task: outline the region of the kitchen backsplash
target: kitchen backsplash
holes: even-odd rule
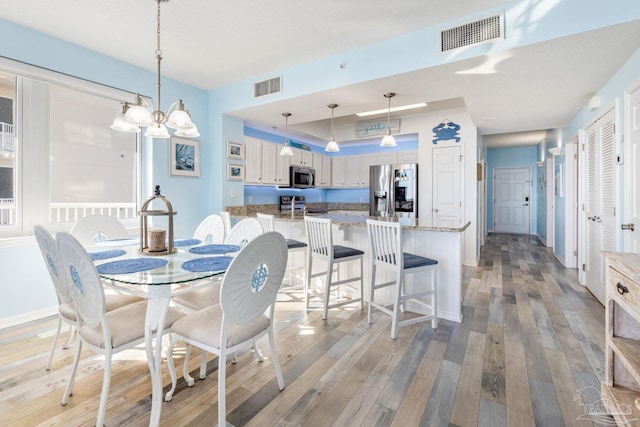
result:
[[[278,204],[259,204],[257,205],[229,206],[223,210],[230,212],[231,216],[255,216],[256,213],[275,214],[280,213],[279,206]],[[306,205],[307,209],[320,210],[329,210],[327,211],[340,210],[368,211],[369,207],[368,203],[334,202],[308,202]]]

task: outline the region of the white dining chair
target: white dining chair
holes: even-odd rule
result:
[[[244,218],[234,225],[230,231],[229,235],[226,237],[225,242],[227,244],[237,245],[242,247],[258,236],[263,233],[262,225],[260,223],[256,218]]]
[[[71,282],[71,294],[76,310],[77,321],[76,326],[79,337],[69,380],[61,402],[62,406],[66,406],[68,399],[72,394],[75,377],[82,351],[83,344],[96,353],[104,355],[105,361],[102,389],[96,423],[97,427],[104,425],[111,373],[112,355],[144,342],[147,301],[141,301],[107,312],[103,287],[100,277],[92,260],[79,241],[67,232],[60,232],[55,235],[63,270]],[[169,306],[166,315],[165,330],[158,333],[158,340],[163,333],[169,332],[172,324],[185,314]]]
[[[364,252],[359,249],[333,244],[332,221],[328,218],[305,216],[304,220],[308,243],[307,269],[305,295],[305,305],[308,310],[311,296],[317,296],[323,300],[323,309],[322,320],[327,318],[329,309],[357,302],[361,303],[359,309],[363,309],[363,262]],[[332,288],[359,281],[359,298],[349,298],[338,302],[330,303]],[[349,261],[356,261],[359,265],[359,274],[342,280],[334,280],[333,276],[336,272],[333,267]],[[312,287],[312,278],[325,276],[323,295],[316,293]],[[313,259],[323,261],[326,265],[326,270],[313,274]]]
[[[201,221],[193,234],[193,238],[199,240],[205,244],[212,244],[223,243],[225,238],[225,228],[224,221],[218,214],[211,214]]]
[[[71,228],[70,233],[83,245],[88,246],[100,241],[119,239],[125,239],[129,237],[125,226],[117,219],[108,215],[98,214],[92,214],[82,218]]]
[[[39,225],[34,225],[34,234],[44,261],[55,289],[58,302],[58,323],[56,332],[48,361],[46,366],[46,370],[50,370],[63,322],[69,326],[69,334],[67,339],[61,348],[66,349],[73,338],[77,319],[76,312],[71,294],[70,283],[67,277],[64,273],[56,242],[53,236],[43,227]],[[105,294],[105,308],[107,312],[134,302],[142,301],[142,299],[131,295],[116,293]]]
[[[229,212],[225,211],[220,211],[219,214],[223,221],[225,228],[225,239],[229,234],[232,227],[231,224],[231,217]]]
[[[303,255],[306,253],[307,243],[293,239],[286,239],[288,250],[288,256],[286,273],[288,273],[288,281],[289,285],[287,289],[298,288],[298,286],[294,285],[293,278],[295,272],[301,272],[302,280],[302,287],[306,282],[306,257],[303,256],[303,261],[302,265],[295,265],[293,259],[296,253],[302,253]],[[264,232],[271,231],[275,231],[275,215],[271,214],[257,213],[256,218],[261,224]]]
[[[279,389],[284,389],[284,382],[278,358],[274,335],[273,322],[277,294],[284,275],[287,252],[286,243],[282,235],[276,232],[267,232],[253,239],[231,262],[221,284],[220,295],[220,304],[189,314],[173,324],[173,332],[167,359],[172,380],[172,386],[165,396],[165,400],[170,401],[176,388],[177,381],[173,357],[173,350],[177,342],[185,342],[188,347],[192,345],[218,355],[218,426],[226,426],[226,366],[227,356],[249,347],[262,337],[268,335],[272,358]],[[186,352],[183,373],[188,385],[191,386],[195,383],[188,373],[188,357]]]
[[[433,259],[409,253],[403,251],[402,228],[399,222],[385,221],[366,219],[371,253],[371,276],[370,299],[368,309],[368,324],[373,322],[372,316],[374,308],[392,317],[391,338],[396,340],[398,327],[431,320],[432,328],[437,328],[437,271],[438,261]],[[428,310],[430,314],[412,317],[404,320],[399,320],[399,315],[409,301]],[[375,291],[390,286],[394,286],[394,298],[392,304],[383,304],[375,301]],[[424,273],[430,272],[430,283],[425,277],[421,277],[414,281],[412,291],[408,293],[405,281],[406,274]],[[387,282],[376,284],[376,276],[378,268],[391,270],[394,274],[394,280]]]

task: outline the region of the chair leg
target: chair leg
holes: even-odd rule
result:
[[[76,373],[80,358],[82,349],[82,341],[78,340],[76,347],[72,369],[70,377],[61,402],[62,407],[67,405],[68,397],[72,395],[75,378]]]
[[[332,268],[333,266],[331,262],[329,261],[328,269],[326,278],[324,303],[322,319],[326,320],[328,316],[328,307],[329,303],[332,277]]]
[[[401,272],[396,275],[395,296],[395,300],[393,306],[392,322],[391,331],[391,339],[396,339],[397,337],[398,317],[399,311],[403,303],[401,298],[402,294],[403,280],[403,276]]]
[[[431,299],[433,315],[432,322],[432,328],[437,329],[438,322],[437,305],[438,301],[437,294],[437,274],[436,269],[433,269],[431,273],[432,285],[432,291],[433,291]]]
[[[364,309],[363,303],[364,305],[364,286],[363,265],[363,257],[360,257],[360,310]]]
[[[218,365],[219,363],[218,370],[218,427],[226,427],[226,389],[225,385],[226,377],[226,357],[227,355],[223,348],[219,355]]]
[[[312,259],[310,255],[307,258],[308,271],[307,271],[305,279],[305,309],[309,310],[309,294],[311,283],[312,261]]]
[[[369,324],[373,323],[373,319],[372,316],[373,312],[373,308],[372,304],[374,303],[376,272],[376,267],[374,263],[372,266],[371,277],[370,297],[368,307],[368,313],[367,320]]]
[[[268,333],[270,346],[272,357],[273,362],[279,387],[279,391],[284,389],[284,382],[282,374],[278,356],[275,344],[275,341],[273,332],[273,328],[271,325]]]
[[[105,361],[102,390],[97,419],[96,424],[98,426],[103,426],[106,413],[106,409],[109,391],[111,374],[112,360],[112,354],[109,348],[105,356]]]
[[[69,325],[69,330],[67,339],[63,345],[62,349],[67,349],[69,346],[76,332],[76,328],[71,325]]]
[[[62,324],[62,320],[60,316],[58,316],[58,322],[57,329],[53,344],[49,358],[48,362],[46,366],[46,370],[49,371],[51,368],[51,366],[54,354],[57,344],[61,329]]]
[[[201,359],[199,375],[199,379],[203,380],[204,379],[206,378],[207,362],[207,353],[205,350],[201,349]]]
[[[264,360],[263,354],[262,353],[257,345],[256,341],[255,343],[254,341],[253,348],[254,350],[259,362],[263,362]]]

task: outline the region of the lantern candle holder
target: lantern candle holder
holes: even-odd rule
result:
[[[170,202],[165,196],[161,195],[160,186],[156,184],[154,195],[144,202],[139,213],[141,222],[140,227],[140,245],[139,252],[148,255],[152,255],[156,256],[172,254],[178,250],[174,247],[174,240],[173,217],[178,213],[174,211]],[[148,227],[148,218],[155,216],[168,216],[168,230],[163,230],[156,227],[152,228]],[[164,202],[166,210],[149,210],[150,206],[153,201],[158,199]]]

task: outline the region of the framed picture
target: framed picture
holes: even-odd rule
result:
[[[555,166],[555,196],[558,197],[564,197],[564,182],[563,165],[559,164]]]
[[[227,179],[230,180],[243,180],[244,174],[244,165],[236,164],[229,164],[231,163],[227,164]]]
[[[243,144],[238,143],[230,141],[227,141],[227,158],[232,159],[243,159]]]
[[[175,176],[200,177],[200,162],[199,141],[195,140],[177,137],[171,137],[170,146],[170,175]]]

